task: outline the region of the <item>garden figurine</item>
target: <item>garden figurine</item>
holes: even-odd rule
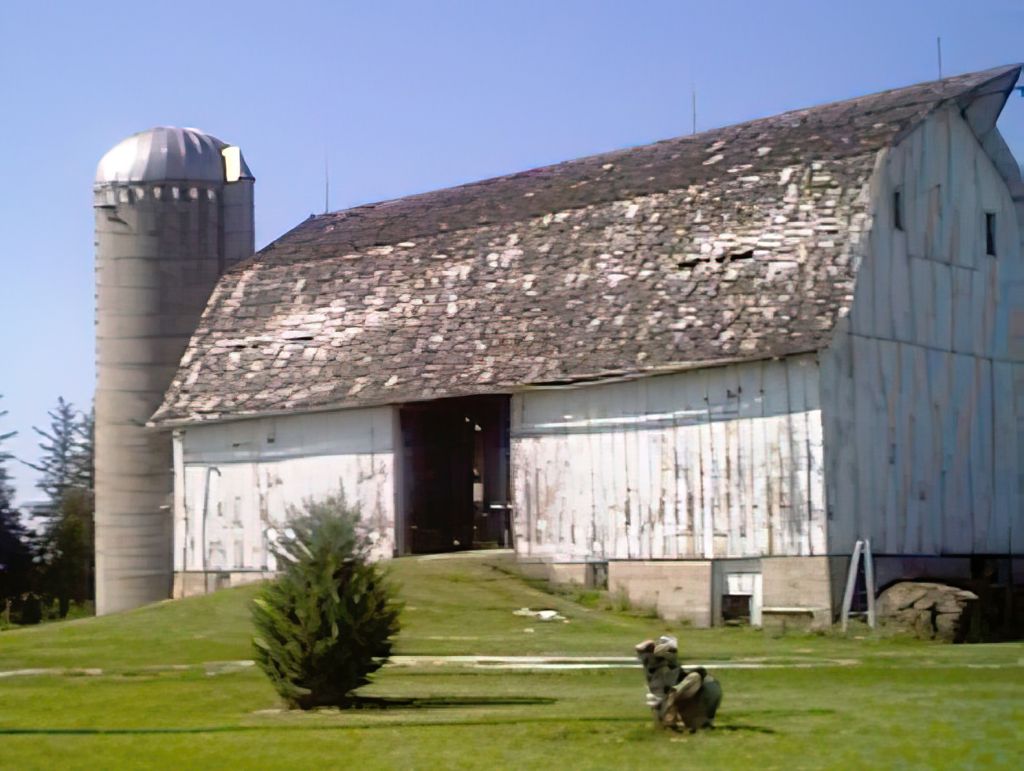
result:
[[[675,637],[663,636],[656,641],[648,639],[635,646],[635,651],[644,668],[648,688],[647,703],[652,710],[656,725],[677,730],[686,729],[692,733],[701,728],[713,728],[713,720],[722,699],[722,687],[702,666],[687,671],[678,662],[678,643]]]

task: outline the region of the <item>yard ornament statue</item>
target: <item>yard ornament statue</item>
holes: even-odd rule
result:
[[[722,688],[718,681],[700,667],[687,671],[680,666],[677,659],[678,645],[676,638],[662,635],[657,641],[647,640],[638,644],[635,648],[636,655],[643,665],[648,688],[647,703],[651,709],[657,726],[677,730],[687,729],[692,733],[701,728],[713,728],[713,720],[722,698]]]

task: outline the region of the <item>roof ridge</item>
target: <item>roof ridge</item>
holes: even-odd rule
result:
[[[944,78],[897,87],[809,106],[796,108],[739,122],[708,128],[694,134],[685,134],[667,137],[650,142],[622,147],[533,167],[518,171],[486,177],[452,185],[364,203],[320,214],[311,214],[301,225],[311,220],[321,220],[361,210],[373,210],[386,206],[437,193],[468,189],[518,178],[537,173],[587,161],[594,161],[644,148],[671,143],[687,144],[692,142],[697,143],[707,136],[728,129],[741,129],[762,122],[783,119],[788,116],[827,109],[906,91],[919,90],[927,87],[990,74],[983,82],[970,86],[967,91],[975,90],[1016,68],[1020,70],[1023,64],[1010,64],[984,70],[958,74]],[[921,104],[935,102],[936,106],[962,94],[958,93],[935,95],[910,102],[908,104]],[[885,108],[880,108],[867,113],[880,112]]]
[[[363,204],[306,218],[237,267],[288,257],[282,246],[298,247],[331,233],[336,248],[354,251],[374,245],[392,244],[415,238],[539,216],[554,208],[567,211],[590,205],[708,181],[731,167],[728,161],[711,170],[704,155],[708,143],[723,142],[725,155],[737,155],[729,145],[760,129],[774,141],[785,141],[785,135],[802,127],[786,125],[788,120],[820,118],[810,126],[810,134],[837,133],[841,122],[904,113],[872,136],[873,126],[850,126],[848,133],[860,135],[840,148],[842,137],[833,136],[831,149],[812,144],[799,149],[811,161],[810,149],[839,158],[871,151],[893,144],[941,104],[972,92],[1021,66],[1003,66],[890,89],[779,113],[707,130],[693,135],[682,135],[450,186]],[[754,158],[765,170],[778,164],[771,158]],[[646,167],[658,167],[647,174]]]

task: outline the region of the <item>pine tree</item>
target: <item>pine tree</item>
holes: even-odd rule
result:
[[[93,491],[95,486],[94,453],[95,419],[95,412],[93,407],[88,413],[80,412],[74,424],[74,436],[71,463],[71,477],[74,487],[82,490]]]
[[[59,517],[54,523],[48,538],[51,561],[47,571],[48,585],[58,599],[60,616],[67,616],[70,599],[80,603],[93,598],[95,567],[94,543],[95,485],[94,452],[94,409],[78,414],[75,421],[71,462],[70,485],[64,492],[61,502]]]
[[[13,458],[3,447],[3,443],[14,436],[16,432],[0,433],[0,613],[4,612],[7,601],[16,597],[28,588],[32,564],[30,551],[27,544],[27,534],[13,501],[14,491],[7,465]],[[0,418],[6,417],[7,412],[0,409]]]
[[[306,709],[321,706],[347,706],[356,702],[353,691],[369,682],[369,675],[381,667],[391,653],[392,639],[398,630],[400,605],[395,597],[396,591],[379,565],[369,561],[369,540],[360,532],[358,512],[346,505],[342,495],[304,502],[304,512],[290,507],[288,537],[274,548],[281,575],[262,587],[251,608],[257,634],[253,640],[256,661],[288,705]]]
[[[43,440],[39,445],[43,453],[39,462],[29,465],[42,475],[36,486],[46,494],[47,500],[38,511],[44,522],[42,531],[35,542],[37,557],[41,564],[42,583],[48,595],[58,600],[60,617],[66,616],[72,600],[81,602],[92,597],[94,566],[93,534],[94,494],[93,436],[94,432],[93,414],[78,413],[70,403],[59,397],[56,409],[48,413],[51,420],[49,430],[32,427]]]
[[[38,446],[43,452],[41,459],[36,463],[27,464],[42,475],[36,487],[45,493],[48,501],[37,511],[46,521],[46,528],[50,527],[58,516],[65,492],[70,488],[75,486],[75,458],[78,441],[78,430],[79,418],[72,404],[59,397],[56,409],[48,413],[51,423],[48,432],[33,425],[33,429],[43,440]]]
[[[64,494],[59,515],[47,532],[47,562],[44,568],[45,585],[49,594],[57,598],[60,618],[67,616],[71,600],[81,603],[93,596],[94,551],[93,546],[93,527],[94,507],[92,491],[79,488],[69,488]]]

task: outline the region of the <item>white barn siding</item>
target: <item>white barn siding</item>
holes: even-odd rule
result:
[[[825,554],[823,455],[816,357],[801,356],[777,361],[763,361],[643,378],[625,382],[523,392],[513,397],[511,430],[516,543],[520,555],[564,560],[609,559],[670,559]]]
[[[957,111],[943,108],[881,158],[874,182],[874,222],[859,271],[852,312],[839,326],[833,345],[822,357],[822,386],[828,484],[829,548],[832,553],[850,552],[857,537],[871,537],[876,554],[922,554],[1007,553],[1013,529],[1013,552],[1024,552],[1024,273],[1017,211],[1004,179]],[[997,256],[986,255],[985,211],[997,214]],[[902,190],[904,229],[896,230],[892,217],[893,191]]]
[[[383,407],[240,421],[192,427],[176,432],[175,571],[225,570],[230,571],[274,569],[273,562],[267,550],[266,529],[279,528],[285,520],[287,508],[311,497],[319,497],[343,490],[348,500],[360,506],[363,518],[376,539],[375,551],[381,556],[391,556],[395,542],[394,441],[395,409]],[[205,507],[205,550],[203,529]]]

